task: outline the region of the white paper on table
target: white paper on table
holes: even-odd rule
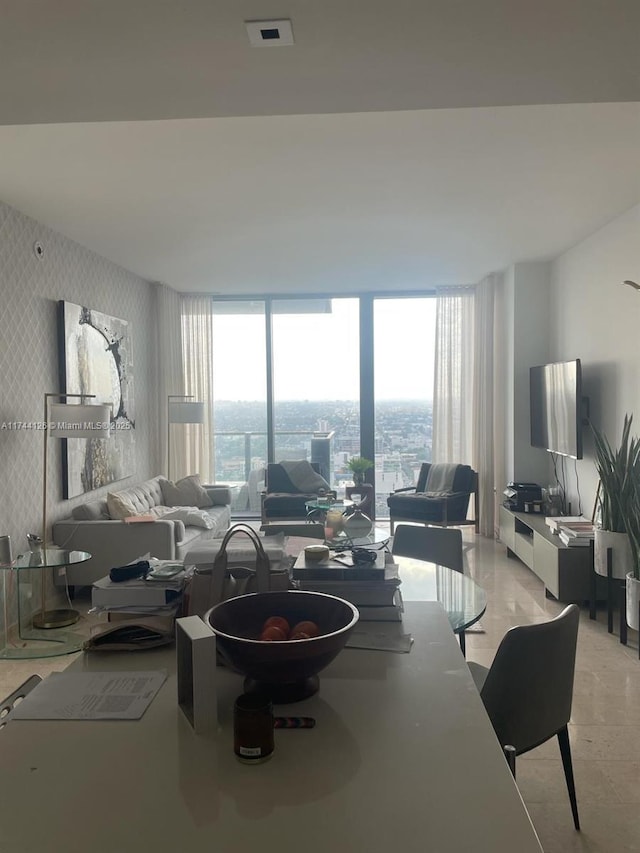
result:
[[[53,672],[38,685],[15,707],[10,716],[13,720],[97,720],[140,719],[168,676],[165,670],[155,671],[82,672]]]

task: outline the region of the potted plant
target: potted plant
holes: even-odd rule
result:
[[[361,486],[364,482],[364,474],[375,465],[372,461],[361,456],[354,456],[349,459],[347,463],[347,468],[352,472],[354,484],[356,486]]]
[[[591,424],[595,442],[596,466],[600,480],[597,496],[597,503],[601,521],[595,532],[595,543],[594,568],[598,574],[607,576],[607,549],[611,548],[613,552],[613,576],[623,580],[634,569],[631,537],[629,533],[629,526],[634,517],[632,507],[636,506],[640,492],[640,439],[631,436],[632,415],[625,415],[620,446],[614,450],[605,436]],[[639,564],[635,559],[635,572]],[[640,534],[637,541],[640,546]]]
[[[628,536],[631,554],[631,569],[626,575],[626,620],[628,625],[635,630],[640,630],[640,612],[639,608],[640,596],[640,470],[635,470],[633,480],[633,488],[631,498],[624,509],[625,524]]]

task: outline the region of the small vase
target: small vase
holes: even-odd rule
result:
[[[629,627],[636,631],[640,629],[639,609],[640,593],[640,580],[636,579],[631,571],[626,575],[626,620]]]
[[[372,521],[360,510],[356,509],[352,514],[348,516],[344,522],[344,530],[346,535],[353,540],[363,538],[369,535],[372,529],[373,525]]]

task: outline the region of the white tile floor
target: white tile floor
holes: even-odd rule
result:
[[[579,634],[573,710],[570,732],[582,832],[574,831],[557,744],[554,739],[518,760],[518,783],[546,853],[620,853],[640,850],[640,662],[638,658],[638,634],[630,632],[629,647],[620,646],[617,633],[607,635],[605,614],[600,610],[597,622],[589,621],[587,609],[583,607]],[[474,535],[468,528],[464,530],[469,573],[487,590],[489,604],[481,622],[486,633],[467,635],[467,658],[488,665],[504,632],[512,625],[545,620],[560,613],[562,605],[545,597],[541,582],[520,561],[507,559],[504,545]],[[44,660],[0,661],[0,696],[8,694],[33,672],[45,676],[51,671],[64,669],[77,655]],[[86,611],[89,600],[82,599],[73,604]]]

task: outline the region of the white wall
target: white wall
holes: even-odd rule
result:
[[[553,360],[581,358],[584,383],[583,393],[590,398],[591,419],[596,426],[605,432],[613,446],[617,446],[625,412],[634,414],[634,433],[640,434],[640,293],[620,283],[627,278],[640,283],[640,204],[616,219],[556,259],[552,265],[550,352]],[[574,512],[578,507],[578,481],[583,514],[591,516],[597,485],[591,434],[587,428],[585,432],[584,459],[568,466],[568,494]]]
[[[133,345],[136,431],[136,470],[131,474],[140,480],[157,473],[155,458],[156,435],[155,364],[153,350],[155,343],[154,300],[152,285],[49,229],[0,202],[0,425],[15,421],[35,422],[43,420],[43,394],[59,390],[58,373],[57,302],[62,299],[90,307],[130,321]],[[32,429],[12,430],[0,428],[0,534],[10,534],[15,555],[26,549],[26,532],[41,532],[43,433]],[[69,515],[72,507],[83,499],[62,501],[60,442],[50,441],[49,446],[49,521]],[[45,250],[43,260],[37,259],[32,248],[35,241],[41,241]],[[97,497],[118,484],[90,493]]]
[[[503,310],[506,386],[505,407],[504,466],[506,480],[536,482],[547,485],[549,460],[546,452],[531,447],[530,439],[529,392],[529,367],[549,361],[549,310],[550,264],[546,262],[528,262],[516,264],[507,270],[504,279]]]

